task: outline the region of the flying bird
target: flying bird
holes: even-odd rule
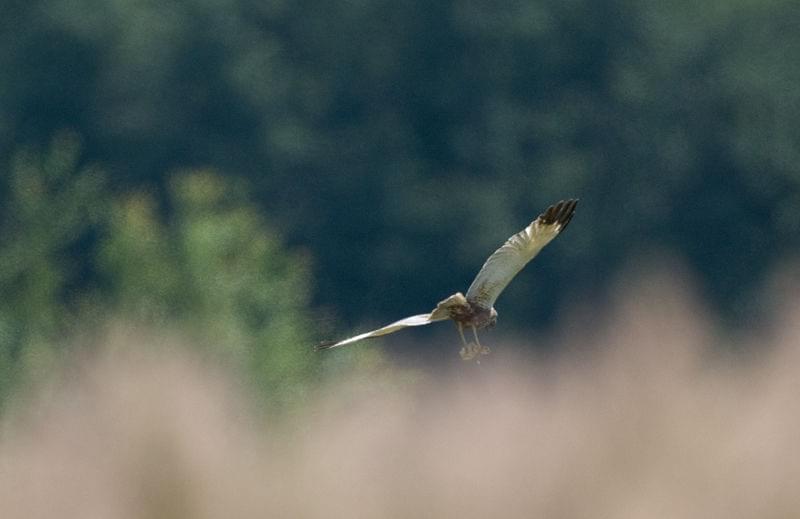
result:
[[[519,271],[538,254],[540,250],[566,228],[574,215],[578,199],[569,199],[552,205],[523,230],[512,236],[487,259],[467,291],[466,297],[460,291],[439,302],[433,312],[407,317],[378,329],[335,342],[326,342],[319,345],[317,349],[328,349],[342,346],[366,339],[387,335],[408,327],[420,326],[449,319],[455,321],[463,346],[459,353],[465,361],[491,352],[479,342],[477,330],[495,326],[498,314],[493,305],[500,294]],[[464,337],[464,328],[472,329],[475,343],[468,343]]]

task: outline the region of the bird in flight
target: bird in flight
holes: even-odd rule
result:
[[[317,349],[328,349],[342,346],[366,339],[387,335],[408,327],[420,326],[448,319],[455,321],[463,346],[459,353],[465,361],[490,353],[489,348],[481,345],[476,331],[496,324],[498,314],[494,308],[494,304],[500,294],[519,271],[538,254],[540,250],[565,229],[573,217],[578,200],[572,199],[558,202],[539,215],[529,226],[511,237],[487,259],[467,291],[466,297],[460,291],[441,301],[432,312],[408,317],[378,329],[335,342],[323,342]],[[472,329],[475,343],[468,343],[464,337],[464,328]]]

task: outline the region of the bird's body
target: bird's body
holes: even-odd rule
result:
[[[460,292],[459,292],[440,302],[431,314],[431,320],[438,320],[439,316],[448,318],[468,328],[474,327],[480,329],[496,325],[497,313],[493,308],[488,308],[482,307],[475,303],[470,303],[468,299]]]
[[[456,323],[462,342],[461,356],[466,360],[489,353],[489,349],[481,345],[478,339],[477,330],[494,326],[498,315],[494,307],[495,301],[511,280],[536,254],[565,228],[572,219],[578,200],[566,200],[551,206],[527,227],[511,237],[488,258],[468,290],[466,296],[459,292],[440,302],[432,312],[409,317],[373,331],[365,333],[337,342],[321,344],[318,348],[325,349],[341,346],[369,338],[385,335],[407,327],[425,325],[438,321],[450,319]],[[468,343],[463,334],[463,328],[472,329],[476,343]]]

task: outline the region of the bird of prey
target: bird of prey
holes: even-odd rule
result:
[[[463,346],[459,353],[465,361],[491,352],[479,342],[477,330],[496,325],[498,314],[494,308],[495,301],[515,275],[569,224],[574,214],[577,203],[576,198],[558,202],[539,215],[529,226],[511,237],[487,259],[467,291],[466,296],[459,292],[441,301],[432,312],[408,317],[378,329],[335,342],[326,342],[319,345],[317,349],[328,349],[342,346],[366,339],[390,334],[407,327],[420,326],[448,319],[455,321]],[[468,343],[464,337],[463,328],[471,328],[475,343]]]

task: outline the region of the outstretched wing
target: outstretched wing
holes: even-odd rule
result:
[[[320,344],[316,349],[328,349],[350,344],[362,340],[381,336],[393,333],[407,327],[420,326],[429,324],[443,319],[441,318],[431,318],[431,313],[411,316],[400,320],[378,329],[368,332],[340,341]]]
[[[573,216],[577,203],[576,199],[557,202],[536,218],[530,225],[510,238],[497,250],[486,261],[469,288],[466,297],[469,302],[484,308],[492,308],[499,295],[518,272],[531,260],[536,256],[541,249],[566,228]]]

